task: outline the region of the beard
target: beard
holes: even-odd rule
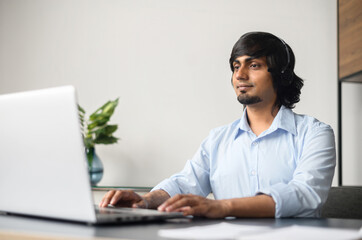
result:
[[[263,100],[260,97],[256,96],[249,96],[245,94],[240,94],[237,98],[237,99],[241,104],[245,105],[249,105],[261,102]]]

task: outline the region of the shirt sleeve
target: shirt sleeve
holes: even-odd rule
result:
[[[209,156],[208,151],[211,139],[208,136],[203,142],[194,156],[191,160],[188,160],[183,170],[180,172],[171,176],[170,178],[164,180],[154,187],[152,191],[160,189],[165,191],[172,197],[178,194],[193,194],[202,196],[206,197],[211,191],[211,189],[209,177],[210,173],[209,164]]]
[[[297,166],[294,172],[292,180],[288,183],[278,183],[270,187],[270,192],[265,194],[270,194],[276,203],[275,218],[288,217],[319,217],[321,207],[326,201],[333,177],[336,162],[335,143],[333,130],[327,125],[316,127],[306,135],[301,156],[297,162]]]

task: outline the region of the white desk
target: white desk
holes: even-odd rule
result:
[[[66,222],[42,219],[14,216],[0,216],[0,239],[14,240],[23,239],[29,240],[42,239],[56,240],[63,239],[116,239],[135,239],[166,240],[158,235],[158,230],[163,229],[178,228],[182,228],[194,226],[201,226],[210,224],[214,224],[226,221],[230,223],[243,225],[266,226],[276,228],[294,225],[307,226],[314,226],[330,228],[342,228],[358,230],[362,225],[362,220],[348,219],[257,219],[245,219],[223,220],[214,220],[202,218],[176,220],[176,219],[164,222],[131,224],[123,225],[92,226],[84,224]]]
[[[225,222],[243,225],[267,226],[275,228],[284,227],[293,225],[308,226],[313,226],[331,228],[361,229],[362,223],[362,219],[302,219],[287,218],[283,219],[275,219],[271,218],[265,219],[238,219],[226,220],[222,219],[215,220],[202,218],[186,219],[174,219],[163,222],[143,223],[139,223],[120,225],[92,226],[85,224],[45,219],[8,215],[0,215],[0,240],[4,239],[9,240],[46,240],[75,239],[79,240],[92,239],[100,240],[111,239],[137,239],[166,240],[158,235],[158,230],[163,229],[178,228],[182,228],[194,226],[200,226]],[[100,199],[108,189],[98,189],[93,190],[95,201],[99,201]],[[135,189],[138,193],[143,194],[149,191],[149,189]]]

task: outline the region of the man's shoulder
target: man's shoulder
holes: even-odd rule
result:
[[[312,116],[307,115],[303,114],[298,114],[293,112],[294,114],[295,121],[297,130],[297,132],[302,133],[304,132],[305,133],[307,132],[316,133],[320,131],[332,131],[333,133],[333,130],[331,126],[323,122]]]
[[[220,126],[215,128],[210,131],[209,137],[213,138],[217,138],[221,137],[230,136],[234,135],[239,128],[240,123],[240,119],[238,119],[228,124]]]

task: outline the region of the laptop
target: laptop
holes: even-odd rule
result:
[[[126,208],[104,209],[98,209],[94,203],[83,142],[80,127],[75,89],[72,85],[53,88],[24,92],[0,95],[0,203],[0,212],[8,214],[17,214],[95,224],[112,223],[121,223],[143,221],[151,221],[182,217],[182,213],[166,213],[155,210]]]

